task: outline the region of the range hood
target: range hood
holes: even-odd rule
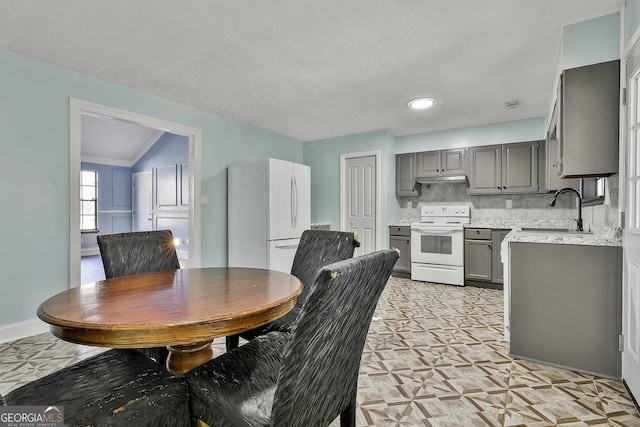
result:
[[[440,175],[442,176],[418,177],[416,178],[416,182],[420,184],[425,184],[446,183],[466,183],[468,186],[468,179],[466,175]]]

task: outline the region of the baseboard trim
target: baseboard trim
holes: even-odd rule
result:
[[[0,343],[3,343],[20,339],[43,333],[49,332],[49,328],[47,324],[39,319],[35,318],[26,321],[3,325],[0,325]]]
[[[627,382],[623,378],[622,382],[628,393],[638,413],[640,413],[640,407],[635,397],[628,386]]]
[[[81,249],[81,256],[89,256],[100,255],[100,252],[98,247],[94,247],[96,248],[85,248]]]

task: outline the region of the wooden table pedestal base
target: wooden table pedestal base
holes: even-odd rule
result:
[[[180,376],[188,372],[194,368],[212,359],[213,355],[211,346],[213,341],[207,341],[194,344],[168,346],[169,354],[166,364],[167,364],[167,369],[175,375]]]

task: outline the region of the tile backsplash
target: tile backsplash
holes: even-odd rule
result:
[[[577,205],[575,196],[571,194],[563,194],[559,196],[555,207],[548,206],[553,194],[482,195],[468,195],[466,183],[443,183],[439,184],[422,184],[420,197],[404,197],[398,198],[400,205],[400,219],[419,218],[421,205],[470,205],[472,219],[532,220],[564,220],[577,217]],[[607,187],[604,205],[583,208],[583,217],[586,224],[600,225],[613,227],[617,226],[618,210],[618,184],[617,175],[607,179]]]

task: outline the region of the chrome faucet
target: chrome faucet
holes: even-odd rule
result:
[[[556,191],[553,197],[549,203],[549,206],[554,207],[556,203],[557,197],[561,194],[567,192],[572,192],[576,194],[578,202],[578,213],[577,226],[576,231],[583,231],[582,207],[582,197],[581,193],[577,190],[573,188],[563,188],[557,191]]]

